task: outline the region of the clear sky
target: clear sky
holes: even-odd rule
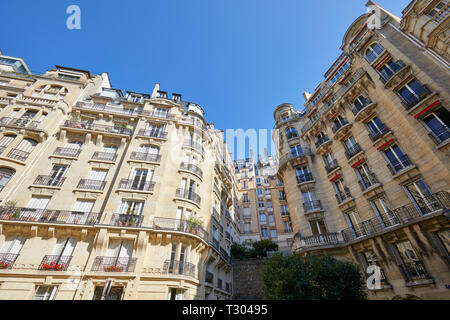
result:
[[[182,93],[184,100],[197,103],[205,109],[207,121],[213,122],[218,129],[272,128],[274,124],[273,111],[276,106],[284,102],[292,103],[296,109],[303,109],[302,91],[313,91],[327,70],[340,54],[341,41],[347,29],[356,18],[366,12],[365,0],[327,0],[317,1],[295,0],[106,0],[43,0],[35,1],[15,0],[3,5],[0,15],[0,49],[6,55],[23,57],[32,71],[41,72],[59,65],[89,70],[94,73],[108,72],[113,86],[125,90],[150,93],[155,83],[160,82],[162,91]],[[68,30],[66,8],[74,3],[81,8],[81,30]],[[378,0],[377,3],[399,16],[410,0]]]

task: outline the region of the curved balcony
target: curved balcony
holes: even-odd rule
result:
[[[332,142],[325,134],[323,137],[317,140],[315,144],[316,148],[316,153],[321,154],[323,153]]]
[[[189,200],[194,202],[199,205],[200,205],[201,201],[201,197],[199,195],[192,191],[186,189],[178,188],[175,195],[177,198],[181,198]]]
[[[327,233],[319,235],[315,235],[311,236],[294,238],[295,244],[295,250],[300,251],[308,248],[319,247],[323,247],[345,243],[342,234],[335,232],[336,233]]]
[[[153,221],[153,228],[159,230],[175,231],[187,233],[192,234],[198,236],[204,240],[204,241],[208,242],[208,238],[209,236],[207,231],[203,227],[196,223],[192,223],[188,220],[176,219],[160,217],[155,217]]]
[[[408,91],[404,91],[401,95],[402,100],[401,102],[405,108],[408,111],[412,109],[426,98],[432,93],[428,88],[427,86],[423,85],[420,86],[416,88],[415,88],[414,92]]]
[[[203,171],[197,166],[193,164],[182,162],[180,165],[180,169],[183,170],[191,172],[195,174],[201,178],[203,177]]]
[[[332,127],[332,131],[334,135],[334,139],[338,140],[345,136],[352,126],[352,123],[350,123],[346,120],[344,120],[344,121],[336,123],[333,123]]]
[[[163,273],[166,274],[182,275],[191,277],[196,278],[196,268],[194,264],[187,262],[183,261],[171,260],[165,260],[163,266]]]
[[[304,162],[305,158],[305,157],[313,155],[308,147],[302,147],[302,152],[297,152],[295,153],[289,152],[280,157],[279,164],[280,168],[287,164],[289,162],[293,162],[293,166],[297,162]]]
[[[373,132],[375,131],[369,130],[369,134],[368,134],[372,142],[374,143],[379,140],[382,136],[386,135],[390,130],[383,124],[381,128],[379,128],[379,131]]]
[[[193,149],[199,152],[203,155],[204,153],[204,147],[199,143],[189,140],[185,140],[183,146],[184,147],[188,147]]]
[[[355,117],[354,121],[360,121],[370,115],[377,104],[376,103],[371,101],[371,99],[367,98],[361,99],[361,102],[356,103],[352,107],[352,113],[353,113]]]
[[[64,128],[70,128],[80,132],[86,132],[86,130],[91,131],[103,133],[119,134],[122,135],[131,136],[133,131],[129,128],[116,126],[110,126],[92,123],[81,121],[76,121],[68,120],[61,126]]]
[[[384,68],[380,73],[379,71],[380,76],[380,80],[384,83],[386,87],[388,87],[392,79],[394,79],[396,75],[400,73],[401,71],[407,67],[401,60],[397,60],[386,64],[389,68]]]

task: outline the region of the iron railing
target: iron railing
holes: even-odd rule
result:
[[[293,153],[294,152],[289,152],[280,157],[279,163],[281,168],[281,166],[282,166],[289,161],[305,156],[311,156],[312,154],[310,148],[301,146],[303,147],[302,148],[301,152],[297,152]]]
[[[26,152],[18,149],[11,149],[7,156],[9,158],[25,162],[28,157],[30,154],[30,152]]]
[[[93,160],[110,161],[114,162],[117,158],[117,153],[103,152],[94,152],[93,156],[92,157]]]
[[[81,129],[85,130],[89,130],[108,133],[121,134],[131,136],[132,132],[133,131],[129,128],[117,126],[110,126],[92,123],[80,121],[66,120],[62,127],[69,128]]]
[[[141,180],[141,181],[137,180],[127,179],[122,179],[119,184],[119,188],[122,189],[128,190],[149,191],[153,191],[155,186],[155,182],[151,181],[145,181]]]
[[[99,272],[134,272],[137,258],[122,257],[110,257],[100,256],[95,258],[91,271]]]
[[[369,175],[367,176],[361,176],[359,181],[358,181],[362,191],[366,191],[369,188],[377,184],[379,184],[379,182],[374,173],[369,173]]]
[[[340,192],[340,191],[336,193],[336,197],[339,204],[340,204],[346,200],[352,198],[352,196],[348,188],[349,187],[344,187],[344,188],[343,192]]]
[[[72,258],[72,256],[50,255],[45,255],[40,265],[39,270],[52,271],[67,271],[67,269],[69,265]]]
[[[416,87],[414,92],[403,90],[401,94],[402,101],[401,101],[404,106],[406,110],[409,110],[419,103],[421,101],[431,94],[431,92],[426,85],[422,85],[418,87]]]
[[[201,201],[201,197],[199,195],[192,191],[187,189],[177,188],[175,196],[177,197],[187,199],[192,201],[200,205]]]
[[[312,200],[310,201],[305,201],[303,204],[304,211],[307,212],[322,210],[321,200]]]
[[[96,190],[104,190],[105,187],[107,182],[103,180],[95,180],[85,179],[81,179],[76,187],[81,189]]]
[[[12,269],[16,260],[19,255],[20,254],[4,253],[0,253],[0,269]]]
[[[388,167],[392,175],[394,175],[401,171],[402,170],[412,165],[412,164],[407,155],[402,155],[404,156],[399,157],[398,161],[394,163],[391,162],[387,164]]]
[[[332,131],[334,134],[349,123],[348,121],[344,119],[342,122],[334,122],[332,125]]]
[[[370,98],[361,98],[355,105],[355,102],[352,106],[352,112],[356,117],[358,114],[358,113],[373,103]]]
[[[372,131],[372,129],[369,130],[369,134],[368,134],[372,142],[378,141],[377,140],[388,132],[389,132],[389,130],[383,123],[377,132]]]
[[[204,240],[207,241],[209,236],[207,231],[203,229],[203,227],[198,224],[191,223],[187,220],[167,218],[161,217],[155,217],[153,221],[153,229],[167,230],[183,232],[199,236]]]
[[[354,144],[349,146],[345,145],[345,154],[348,160],[349,159],[350,159],[361,151],[361,149],[358,143],[356,143]]]
[[[182,162],[180,166],[180,170],[181,169],[193,172],[200,176],[201,177],[203,177],[203,171],[197,166],[193,164]]]
[[[53,154],[54,155],[60,156],[77,157],[79,156],[82,150],[78,148],[79,149],[73,148],[67,148],[60,147],[56,148]]]
[[[89,103],[83,102],[79,102],[74,106],[77,108],[102,112],[117,114],[122,115],[133,116],[137,116],[141,114],[143,110],[137,109],[129,109],[118,106],[113,106],[101,104]]]
[[[322,137],[317,140],[315,144],[316,148],[317,149],[325,143],[331,140],[325,135],[322,136]]]
[[[298,248],[311,247],[319,246],[336,245],[341,243],[345,243],[341,233],[333,232],[335,233],[327,233],[319,235],[316,235],[305,237],[300,238],[296,240]]]
[[[96,222],[100,215],[97,213],[80,212],[74,211],[58,210],[44,209],[24,208],[20,208],[8,206],[0,206],[0,220],[24,221],[31,222],[65,224],[75,224],[92,225]]]
[[[65,182],[66,178],[67,177],[56,177],[49,175],[38,175],[38,176],[33,183],[34,185],[53,186],[57,187],[61,187],[64,182]]]
[[[135,160],[151,162],[160,162],[161,160],[161,155],[157,154],[149,153],[136,152],[132,152],[131,155],[130,159]]]
[[[166,260],[163,265],[163,273],[168,274],[176,274],[183,275],[191,277],[196,278],[196,268],[194,264],[187,262],[183,261],[171,260]]]
[[[402,269],[405,274],[406,278],[406,281],[409,282],[424,279],[429,279],[431,278],[427,271],[423,262],[421,261],[411,261],[403,264],[401,264]]]
[[[138,135],[140,136],[157,138],[166,139],[168,134],[167,132],[163,131],[160,129],[141,129],[138,131]]]
[[[400,60],[396,60],[398,61],[393,61],[387,64],[387,65],[391,69],[385,68],[381,71],[378,71],[380,75],[380,80],[384,83],[388,82],[394,75],[402,69],[406,67],[406,65]]]
[[[142,114],[144,116],[157,118],[164,119],[171,119],[171,120],[175,119],[175,115],[173,114],[163,112],[159,112],[154,110],[152,111],[143,111]]]
[[[446,125],[443,125],[430,129],[429,135],[432,137],[437,144],[440,144],[446,141],[450,138],[450,130]]]
[[[338,162],[335,159],[331,161],[325,161],[325,169],[327,172],[328,173],[332,172],[334,170],[339,167],[339,166]]]
[[[115,226],[128,227],[141,227],[143,219],[143,217],[144,216],[135,214],[129,213],[130,214],[122,213],[116,213],[112,216],[111,225]]]
[[[296,177],[297,181],[297,184],[305,183],[307,182],[314,181],[314,179],[311,173],[309,172],[301,175],[297,175]]]
[[[185,147],[189,147],[194,149],[202,153],[203,155],[204,151],[204,147],[199,143],[189,140],[185,140],[183,146]]]

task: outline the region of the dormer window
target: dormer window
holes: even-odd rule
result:
[[[128,101],[136,103],[140,103],[142,101],[142,97],[140,96],[134,95],[130,95],[128,99]]]
[[[368,62],[371,63],[376,60],[377,57],[384,51],[384,47],[382,46],[378,43],[372,43],[367,49],[365,53],[365,57]]]
[[[168,96],[167,92],[158,90],[157,93],[157,98],[162,98],[167,99],[168,97]]]
[[[180,94],[172,93],[172,98],[174,102],[179,103],[181,102],[181,96]]]

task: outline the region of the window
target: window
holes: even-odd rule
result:
[[[22,210],[20,218],[25,220],[25,221],[29,219],[32,220],[36,220],[40,218],[50,199],[49,197],[32,196],[25,209]]]
[[[384,125],[377,116],[368,121],[366,124],[369,130],[370,136],[372,139],[372,141],[374,141],[380,137],[382,136],[386,129]]]
[[[91,212],[95,202],[94,200],[77,200],[74,206],[70,216],[67,222],[70,223],[79,224],[83,224],[87,222],[88,217]]]
[[[7,269],[12,268],[22,248],[25,241],[25,237],[21,236],[17,237],[15,236],[7,236],[0,250],[0,263],[2,267]]]
[[[427,96],[430,92],[427,88],[423,86],[416,80],[412,80],[402,88],[401,89],[397,91],[400,96],[403,100],[403,102],[405,105],[407,109],[409,109],[415,105]]]
[[[313,180],[313,179],[308,167],[306,166],[302,166],[304,167],[299,167],[295,168],[297,179],[297,183],[301,183]]]
[[[394,145],[390,147],[385,149],[384,152],[385,156],[388,161],[388,166],[391,170],[392,173],[395,174],[407,167],[411,165],[411,164],[407,156],[402,153],[401,149],[397,146],[399,145]]]
[[[374,266],[378,266],[380,268],[381,278],[380,280],[382,281],[386,281],[386,278],[383,270],[381,267],[377,257],[374,252],[375,251],[370,250],[370,251],[363,252],[361,255],[363,259],[364,268],[367,270],[368,267],[374,265]],[[367,274],[366,272],[366,277],[368,277],[372,274]]]
[[[273,206],[272,201],[267,201],[266,205],[267,203],[267,208],[272,208]]]
[[[449,10],[448,1],[440,1],[437,5],[428,12],[427,15],[435,19],[436,22],[441,22],[447,15]]]
[[[28,138],[24,138],[16,148],[11,150],[11,151],[8,155],[8,157],[22,161],[25,161],[38,143],[37,141]]]
[[[288,206],[286,205],[282,205],[280,206],[282,213],[282,215],[288,215],[289,213]]]
[[[8,146],[16,137],[17,136],[9,135],[4,135],[0,140],[0,153],[2,153]]]
[[[124,214],[140,216],[142,212],[144,204],[144,201],[123,200],[122,200],[122,202],[118,210],[120,214]]]
[[[391,59],[381,67],[378,70],[379,73],[383,82],[387,82],[394,74],[402,69],[402,68],[406,66],[400,61],[395,61],[395,63],[393,59]]]
[[[243,189],[248,189],[248,182],[247,181],[243,181],[242,186],[243,184]]]
[[[384,226],[384,227],[388,227],[396,225],[400,222],[397,217],[390,209],[390,207],[385,197],[382,197],[375,200],[371,201],[370,202],[370,203],[376,215],[380,221]]]
[[[283,222],[284,228],[284,232],[288,233],[292,232],[292,228],[290,222],[286,221]]]
[[[286,200],[286,196],[284,191],[279,191],[279,200]]]
[[[63,183],[64,179],[65,172],[67,171],[68,166],[56,165],[52,168],[52,169],[47,181],[42,181],[44,185],[53,186],[59,186]]]
[[[168,296],[168,300],[184,300],[185,298],[185,290],[174,288],[169,288]]]
[[[256,178],[256,184],[257,186],[261,186],[261,179],[260,178]]]
[[[249,202],[248,193],[244,193],[243,196],[243,202]]]
[[[304,156],[302,155],[304,155],[301,145],[297,145],[290,148],[290,149],[292,157]]]
[[[302,192],[302,195],[304,207],[306,211],[310,211],[319,210],[320,208],[319,201],[317,201],[317,198],[315,192],[309,191],[305,191],[307,192]]]
[[[263,190],[264,189],[260,188],[255,189],[257,190],[257,194],[259,195],[263,195]]]
[[[131,263],[131,258],[133,250],[133,241],[125,241],[117,239],[110,239],[108,245],[106,252],[106,256],[103,260],[103,264],[102,267],[107,270],[112,267],[116,267],[118,271],[126,271],[130,268],[132,268]]]
[[[345,218],[353,236],[355,239],[359,237],[367,235],[363,225],[361,223],[361,219],[359,213],[355,210],[353,210],[348,212],[344,213],[345,217]]]
[[[104,286],[96,286],[95,289],[94,293],[93,300],[121,300],[121,298],[123,294],[123,290],[124,288],[120,286],[115,286],[107,285],[106,289],[106,291]]]
[[[273,238],[277,238],[277,231],[273,229],[271,229],[270,232],[270,237]]]
[[[271,224],[275,223],[274,216],[275,215],[269,215],[268,218],[269,223],[273,223]]]
[[[422,120],[428,130],[434,138],[438,144],[442,143],[446,141],[450,138],[450,112],[444,107],[440,107],[427,115],[422,119]]]
[[[38,286],[34,297],[33,300],[53,300],[56,292],[56,286],[46,286],[40,285],[42,286]]]
[[[62,155],[71,156],[75,157],[78,156],[82,145],[82,144],[83,143],[74,141],[75,142],[70,142],[65,145],[62,151]]]
[[[266,227],[262,227],[261,230],[261,237],[263,238],[267,238],[268,236],[268,229]]]
[[[366,60],[370,63],[371,63],[384,51],[384,47],[382,46],[378,43],[373,43],[366,49],[365,56]]]
[[[62,238],[57,240],[57,242],[51,255],[45,257],[44,264],[50,264],[61,265],[65,271],[72,257],[72,254],[77,242],[74,238]]]
[[[153,175],[153,171],[150,171],[146,169],[133,168],[130,173],[129,179],[128,180],[127,187],[128,189],[139,190],[149,190],[150,184],[152,180]]]
[[[356,142],[353,136],[350,136],[349,138],[343,141],[345,149],[346,149],[347,153],[347,157],[354,155],[360,150],[359,146]]]
[[[345,73],[345,72],[350,66],[349,62],[348,61],[340,68],[339,69],[331,79],[331,83],[334,84],[341,76],[341,75]]]
[[[428,274],[422,261],[418,257],[410,242],[408,241],[405,241],[395,244],[395,248],[396,248],[399,255],[400,261],[404,271],[409,281],[428,277]]]
[[[292,127],[288,127],[290,128],[287,128],[285,132],[286,134],[287,139],[289,140],[293,138],[297,138],[298,137],[298,133],[296,129]]]
[[[314,221],[310,221],[310,225],[312,232],[313,235],[315,236],[322,235],[327,233],[324,221],[322,220],[318,220]]]
[[[413,183],[406,186],[405,187],[408,196],[419,212],[421,214],[427,214],[438,209],[439,209],[439,205],[435,202],[429,189],[423,180],[418,180]]]
[[[376,180],[374,175],[370,170],[367,164],[368,163],[363,163],[355,168],[356,173],[358,177],[361,187],[365,190],[370,187],[377,183],[377,180]]]
[[[5,168],[0,168],[0,193],[7,184],[13,175],[14,175],[15,171],[11,169]]]
[[[260,221],[261,223],[265,223],[266,221],[266,215],[264,214],[260,214]]]
[[[264,201],[258,201],[258,207],[260,208],[264,208],[265,206]]]
[[[363,109],[372,102],[371,101],[371,100],[362,96],[358,96],[353,102],[353,104],[357,112],[358,112]]]

